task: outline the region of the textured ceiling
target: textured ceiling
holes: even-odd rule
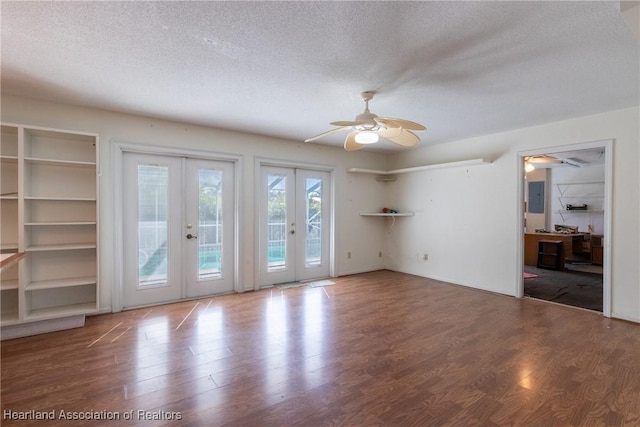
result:
[[[2,93],[76,104],[280,137],[300,141],[330,128],[329,121],[353,119],[364,107],[359,95],[364,90],[378,91],[369,108],[380,116],[403,118],[425,124],[429,130],[421,135],[424,144],[440,143],[640,104],[640,41],[621,16],[618,2],[158,2],[1,2]],[[314,142],[341,146],[344,134],[336,134]],[[386,141],[365,149],[386,151],[401,149]]]

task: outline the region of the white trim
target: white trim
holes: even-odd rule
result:
[[[230,161],[234,163],[235,197],[234,216],[235,214],[234,235],[235,242],[234,249],[234,292],[243,292],[244,290],[240,285],[242,281],[239,256],[241,252],[241,246],[240,231],[242,215],[240,193],[243,162],[243,156],[239,154],[222,153],[191,149],[184,149],[128,142],[115,139],[111,139],[113,186],[113,210],[114,230],[119,230],[113,234],[114,246],[113,250],[114,256],[114,285],[112,293],[112,312],[122,311],[122,297],[124,279],[123,274],[123,250],[122,227],[123,223],[122,212],[122,203],[123,191],[122,172],[123,156],[125,152],[195,158],[210,160]]]
[[[209,160],[217,160],[237,162],[244,157],[240,154],[215,152],[195,149],[182,148],[159,146],[149,144],[133,143],[116,139],[110,139],[111,143],[115,146],[119,147],[123,151],[138,153],[175,156],[180,157],[184,156],[192,158],[197,158]]]
[[[524,159],[526,155],[519,152],[517,155],[517,162],[516,167],[517,177],[516,181],[517,183],[516,210],[517,214],[516,223],[515,244],[516,252],[516,275],[515,280],[516,286],[514,294],[516,298],[524,298],[524,233],[525,229],[524,224],[524,188],[525,182]]]
[[[636,323],[640,323],[640,317],[634,317],[621,314],[613,312],[611,315],[612,318],[618,319],[630,322]]]
[[[122,208],[123,206],[122,199],[123,195],[122,188],[122,176],[123,148],[116,143],[111,143],[112,182],[113,186],[112,193],[112,214],[114,228],[113,239],[114,286],[112,288],[112,294],[111,298],[112,304],[112,312],[118,312],[122,311],[122,304],[121,297],[123,282],[123,239],[122,232],[117,230],[123,230]]]
[[[263,166],[286,167],[312,170],[332,172],[336,169],[336,166],[329,165],[295,161],[289,161],[277,159],[261,157],[256,157],[257,170]]]
[[[336,216],[336,166],[295,161],[291,161],[262,157],[255,157],[254,170],[254,205],[256,214],[254,216],[254,234],[256,243],[254,246],[254,290],[261,290],[260,281],[260,232],[260,216],[258,212],[260,204],[261,190],[261,168],[267,166],[293,168],[330,172],[331,188],[331,196],[329,244],[329,271],[330,277],[336,277],[335,242],[336,226],[335,222]]]
[[[612,275],[611,268],[612,211],[613,207],[612,199],[613,191],[613,139],[609,139],[559,146],[548,147],[532,150],[518,151],[517,156],[517,180],[518,184],[516,201],[517,205],[516,238],[516,251],[518,263],[516,270],[516,282],[515,296],[519,298],[523,297],[524,291],[523,266],[524,262],[524,184],[524,161],[525,157],[557,152],[601,148],[605,148],[605,172],[604,195],[604,237],[603,247],[604,251],[603,266],[603,316],[612,317],[611,284]]]
[[[416,172],[434,169],[456,167],[460,167],[487,164],[492,163],[482,158],[435,164],[413,167],[390,170],[387,171],[357,168],[351,168],[347,169],[348,172],[357,173],[362,173],[383,175],[387,175]]]

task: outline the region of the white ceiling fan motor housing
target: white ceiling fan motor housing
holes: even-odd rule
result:
[[[376,131],[382,128],[375,120],[378,116],[370,112],[368,107],[368,103],[374,96],[375,92],[371,91],[366,91],[361,93],[361,97],[365,103],[365,111],[357,116],[356,117],[355,121],[359,123],[354,129],[360,131]]]

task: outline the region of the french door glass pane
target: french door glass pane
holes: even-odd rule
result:
[[[317,178],[305,178],[306,217],[305,252],[305,263],[307,267],[321,265],[322,241],[322,208],[321,204],[322,200],[322,180]]]
[[[138,164],[138,171],[138,287],[166,286],[168,274],[167,251],[167,230],[168,208],[167,204],[168,186],[168,166],[162,166]]]
[[[267,270],[271,272],[285,269],[287,265],[286,255],[287,233],[287,206],[286,187],[287,183],[286,176],[276,175],[268,175],[267,180],[268,189],[267,196],[268,223],[267,228]]]
[[[199,197],[198,252],[198,280],[207,280],[222,276],[223,244],[223,213],[222,206],[223,174],[221,170],[209,169],[198,169],[199,186],[198,193]]]

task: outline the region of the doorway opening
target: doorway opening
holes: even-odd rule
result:
[[[518,295],[601,312],[606,316],[610,317],[610,297],[609,250],[611,207],[611,140],[519,153],[521,177],[520,216],[522,222],[519,234],[522,240],[520,246],[523,252]]]

